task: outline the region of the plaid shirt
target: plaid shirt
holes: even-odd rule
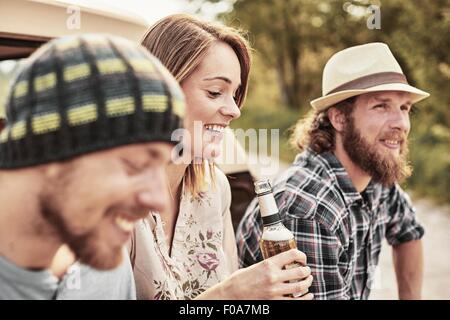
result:
[[[342,165],[330,151],[318,155],[308,150],[297,156],[293,164],[274,185],[274,194],[284,225],[294,233],[298,248],[305,253],[314,278],[310,291],[314,294],[315,299],[367,299],[372,285],[382,243],[385,236],[390,246],[421,238],[425,230],[416,222],[415,213],[408,196],[398,185],[388,188],[371,182],[362,193],[357,192]],[[259,241],[262,231],[262,226],[257,199],[253,199],[236,233],[241,266],[246,267],[263,259],[259,246]]]

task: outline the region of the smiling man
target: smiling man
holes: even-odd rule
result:
[[[421,238],[425,232],[416,220],[415,213],[408,196],[398,184],[411,174],[411,168],[407,160],[411,105],[425,98],[430,94],[409,85],[400,67],[387,45],[380,43],[370,43],[349,48],[334,54],[326,64],[323,75],[323,96],[311,102],[313,109],[312,113],[297,124],[293,141],[302,152],[296,158],[293,164],[278,181],[274,189],[275,197],[286,226],[292,230],[296,237],[298,248],[307,255],[307,263],[311,268],[314,280],[310,289],[316,299],[367,299],[372,288],[382,242],[385,237],[392,246],[400,299],[417,299],[421,297],[421,288],[423,264]],[[255,200],[250,206],[239,227],[237,235],[241,264],[246,267],[263,258],[257,244],[261,233],[261,224],[258,205]]]
[[[6,109],[7,125],[0,135],[0,203],[0,299],[38,299],[85,298],[117,299],[134,298],[135,292],[130,263],[124,249],[136,221],[146,216],[150,210],[165,210],[168,202],[163,168],[170,160],[173,143],[171,137],[173,130],[183,127],[181,116],[184,106],[181,89],[165,68],[142,47],[121,38],[97,35],[83,35],[53,40],[38,50],[24,63],[12,85]],[[68,272],[72,256],[77,261],[75,271]]]

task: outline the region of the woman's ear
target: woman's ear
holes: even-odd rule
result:
[[[342,111],[341,111],[334,107],[331,107],[327,112],[328,117],[332,125],[337,132],[341,132],[344,130],[345,126],[345,120],[346,122],[345,116]]]

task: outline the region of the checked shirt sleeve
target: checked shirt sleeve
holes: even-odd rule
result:
[[[392,188],[392,189],[389,195],[389,204],[388,208],[389,212],[390,220],[387,226],[386,233],[386,239],[390,245],[395,246],[405,242],[421,239],[424,234],[424,229],[416,219],[415,210],[412,205],[409,196],[397,185]]]

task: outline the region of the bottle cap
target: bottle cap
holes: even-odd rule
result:
[[[261,180],[257,181],[254,183],[255,189],[255,191],[258,196],[262,196],[267,194],[272,193],[272,187],[269,180],[265,179],[267,180]]]

